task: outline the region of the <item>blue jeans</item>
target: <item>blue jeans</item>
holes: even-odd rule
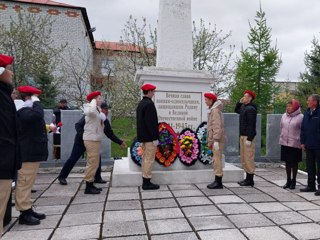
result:
[[[82,143],[78,142],[75,141],[73,147],[71,154],[69,158],[65,163],[59,175],[59,178],[64,178],[66,179],[73,168],[77,162],[84,153],[86,150],[84,145],[82,141]],[[100,180],[101,178],[101,156],[100,158],[99,166],[98,168],[95,175],[95,180]]]

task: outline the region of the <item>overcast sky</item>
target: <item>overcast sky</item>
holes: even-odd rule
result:
[[[278,76],[278,80],[288,80],[293,81],[297,80],[299,76],[299,72],[303,72],[305,68],[304,61],[304,55],[305,51],[310,51],[313,37],[320,39],[320,25],[319,21],[320,17],[320,0],[261,0],[262,8],[266,13],[267,25],[272,28],[272,38],[273,44],[277,43],[283,62]],[[130,15],[138,19],[146,16],[147,22],[155,27],[158,16],[159,0],[56,0],[56,1],[78,6],[85,7],[87,11],[91,25],[97,29],[94,33],[95,40],[119,41],[124,24]],[[236,45],[236,56],[239,56],[239,51],[242,45],[247,46],[247,37],[249,30],[248,20],[254,24],[254,18],[259,7],[259,0],[192,0],[192,19],[198,22],[202,18],[206,23],[210,22],[217,25],[217,29],[221,29],[226,33],[232,31],[232,36],[227,43]]]

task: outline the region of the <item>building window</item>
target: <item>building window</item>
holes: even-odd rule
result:
[[[115,68],[115,62],[114,60],[106,59],[107,60],[102,60],[101,65],[101,74],[104,76],[114,76]]]

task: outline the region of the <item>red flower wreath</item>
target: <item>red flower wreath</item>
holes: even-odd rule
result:
[[[158,124],[159,134],[159,144],[156,151],[156,161],[165,166],[165,167],[169,167],[174,162],[177,157],[178,153],[180,152],[177,135],[176,134],[169,124],[165,123],[166,122],[162,122]]]

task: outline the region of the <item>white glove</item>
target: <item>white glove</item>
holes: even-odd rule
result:
[[[23,105],[23,107],[27,107],[32,108],[33,104],[33,102],[30,98],[29,100],[26,100]]]
[[[247,140],[246,139],[245,145],[249,147],[250,146],[252,142]]]
[[[154,146],[158,146],[159,142],[158,140],[154,140],[153,143]]]
[[[105,121],[107,117],[106,116],[103,112],[100,112],[100,119],[104,122]]]
[[[214,142],[214,146],[213,144],[214,150],[218,151],[216,150],[219,150],[219,143],[218,142]]]
[[[95,107],[97,106],[97,102],[96,99],[92,99],[89,105]]]
[[[36,96],[32,95],[34,96],[31,96],[31,98],[32,102],[39,101],[41,100]]]
[[[0,75],[2,75],[6,69],[4,67],[0,67]]]

